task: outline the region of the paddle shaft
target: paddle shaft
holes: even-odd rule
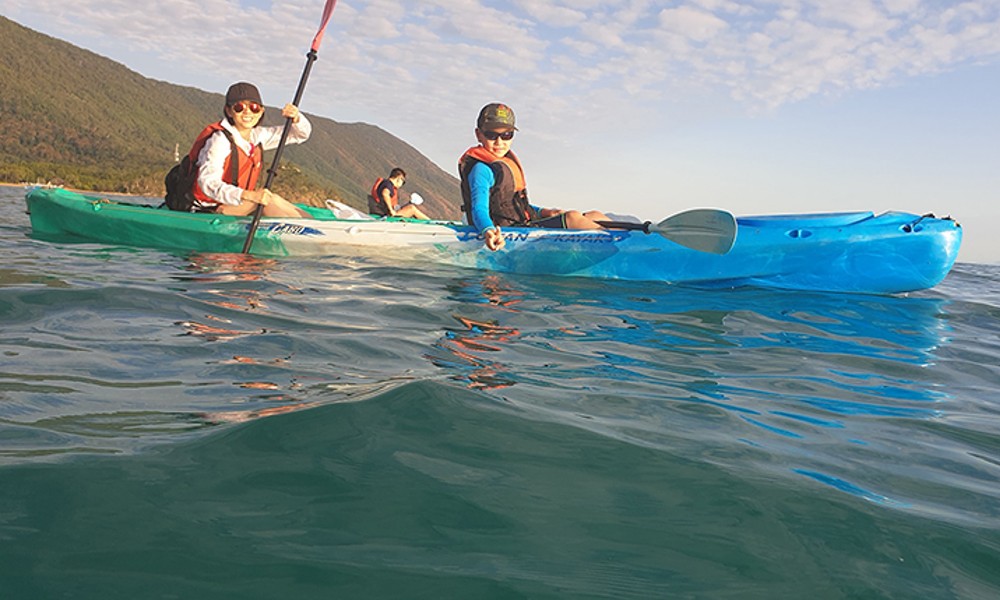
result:
[[[337,0],[327,0],[320,27],[314,38],[310,49],[306,56],[306,63],[299,81],[298,86],[292,103],[298,108],[313,64],[318,58],[318,50],[326,27]],[[276,176],[279,163],[284,148],[292,125],[292,118],[286,118],[282,134],[264,184],[264,189],[269,189],[274,177]],[[263,212],[263,205],[258,204],[255,208],[247,236],[241,253],[249,253],[257,229]]]
[[[651,233],[650,228],[651,222],[647,221],[643,223],[612,221],[594,221],[598,224],[606,228],[612,229],[635,230],[643,231],[645,233]]]
[[[276,149],[271,165],[267,171],[264,189],[269,189],[276,174],[279,164],[292,124],[292,118],[286,118],[279,144]],[[293,102],[295,106],[299,105],[313,64],[317,58],[315,51],[311,50],[307,54],[307,62],[299,82]],[[262,204],[257,204],[242,251],[245,255],[249,252],[264,209]]]

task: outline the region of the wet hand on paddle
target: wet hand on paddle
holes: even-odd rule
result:
[[[283,118],[290,119],[294,123],[298,123],[300,118],[299,110],[298,107],[291,103],[287,103],[282,110],[282,114]]]

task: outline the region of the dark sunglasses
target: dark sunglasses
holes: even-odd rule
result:
[[[263,109],[261,105],[255,102],[241,102],[243,101],[234,103],[231,107],[234,113],[237,114],[242,113],[245,109],[249,109],[254,114],[260,113]]]
[[[499,138],[505,141],[509,141],[513,139],[515,132],[512,130],[504,132],[490,131],[481,132],[484,138],[491,141],[495,141]]]

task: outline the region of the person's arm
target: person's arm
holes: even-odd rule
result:
[[[282,116],[286,118],[292,118],[292,125],[286,143],[295,144],[305,142],[310,137],[312,128],[308,119],[292,104],[286,104],[282,111]],[[284,126],[280,126],[260,127],[255,128],[252,143],[260,143],[266,151],[278,147]]]
[[[228,138],[222,132],[217,131],[208,138],[199,155],[197,161],[199,166],[197,179],[198,185],[204,194],[219,203],[236,206],[241,203],[242,188],[225,182],[225,163],[231,152],[231,145]]]
[[[395,216],[396,211],[392,201],[392,197],[389,190],[389,186],[381,187],[381,199],[386,207],[389,216]]]
[[[496,227],[490,215],[489,204],[490,191],[495,184],[495,177],[492,169],[484,163],[476,163],[469,173],[469,180],[471,199],[471,211],[469,215],[470,223],[481,233]]]
[[[486,247],[491,250],[498,250],[504,246],[504,241],[499,227],[494,224],[490,215],[489,204],[490,191],[495,184],[495,177],[492,169],[484,163],[478,163],[470,170],[469,177],[471,204],[471,211],[469,215],[470,222],[484,237]]]

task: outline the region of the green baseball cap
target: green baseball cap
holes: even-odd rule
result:
[[[477,122],[477,128],[482,131],[505,129],[510,129],[517,130],[515,123],[515,116],[513,110],[507,105],[500,103],[492,103],[483,107],[479,114]]]

